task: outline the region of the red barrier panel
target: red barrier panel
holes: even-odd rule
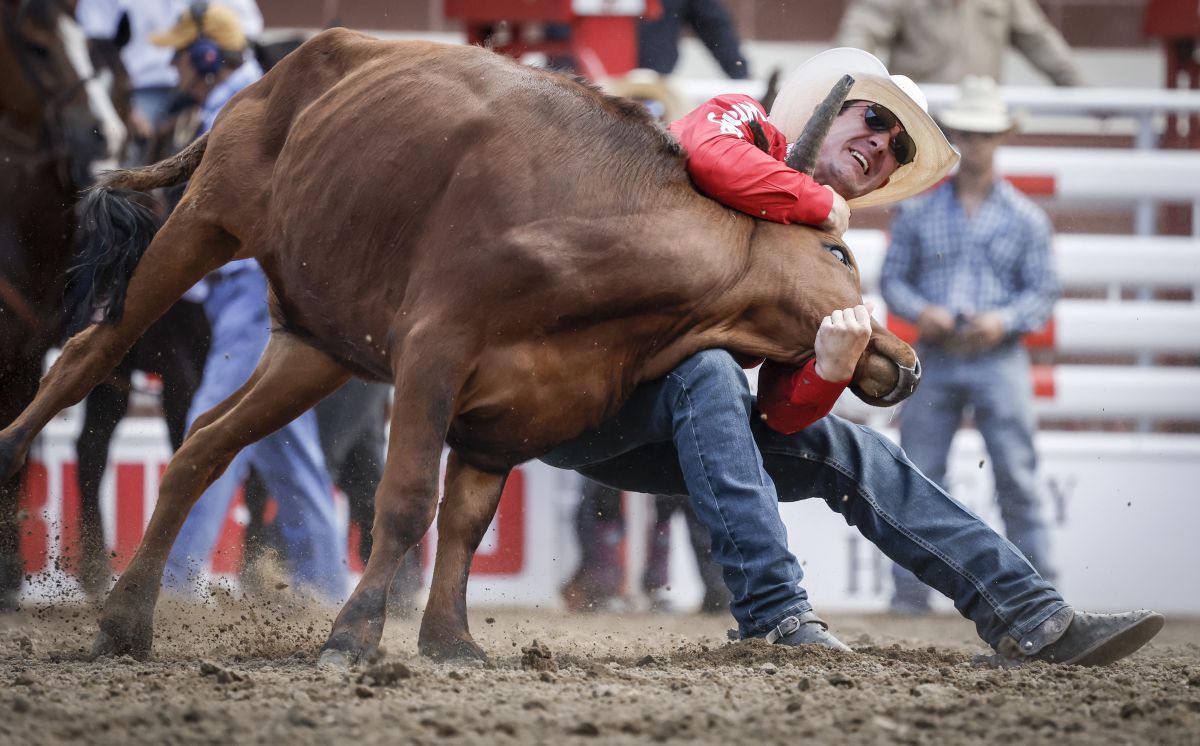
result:
[[[1004,178],[1020,191],[1031,196],[1054,196],[1056,192],[1056,180],[1054,176],[1042,176],[1007,174]]]
[[[27,574],[48,570],[52,551],[55,547],[62,569],[71,574],[78,574],[80,550],[80,501],[75,462],[63,462],[55,467],[61,475],[61,482],[54,483],[63,491],[61,504],[54,500],[47,466],[39,462],[30,462],[20,500],[20,530],[21,554]],[[506,482],[491,535],[476,553],[472,567],[478,575],[515,576],[523,572],[527,561],[525,504],[527,493],[527,480],[523,470],[515,469]],[[124,570],[141,540],[146,522],[147,488],[156,493],[166,464],[157,463],[157,479],[147,486],[147,469],[156,465],[149,462],[119,462],[112,467],[115,492],[103,509],[106,516],[116,511],[110,525],[115,528],[112,563],[115,573]],[[237,574],[241,568],[245,531],[240,516],[246,508],[240,487],[232,501],[212,558],[212,570],[216,575]],[[358,530],[352,526],[348,541],[352,571],[361,572],[362,566],[358,559]],[[269,524],[275,520],[279,508],[273,499],[268,499],[264,512],[264,522]],[[426,564],[431,562],[432,542],[425,541],[428,553]]]
[[[21,554],[27,573],[39,572],[46,568],[48,559],[49,537],[49,528],[44,521],[43,512],[48,500],[48,472],[45,466],[39,463],[32,463],[27,468],[19,504],[19,532],[21,544]]]
[[[525,543],[525,529],[524,510],[526,493],[524,472],[515,469],[509,476],[502,494],[495,522],[497,534],[493,549],[489,551],[477,551],[472,564],[472,572],[492,575],[515,575],[520,573],[524,565]]]

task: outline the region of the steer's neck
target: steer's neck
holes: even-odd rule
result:
[[[721,348],[746,355],[800,364],[811,354],[811,349],[801,348],[781,333],[780,310],[796,292],[794,271],[789,271],[785,257],[753,247],[755,233],[765,225],[739,212],[706,201],[716,209],[692,211],[688,229],[678,240],[688,253],[685,260],[691,272],[690,280],[704,288],[674,320],[668,335],[672,341],[650,354],[647,367],[648,379],[663,375],[688,356],[705,349]]]

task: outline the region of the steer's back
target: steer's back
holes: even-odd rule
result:
[[[566,398],[587,410],[582,418],[595,422],[638,380],[647,349],[664,347],[691,319],[684,313],[722,277],[720,260],[699,249],[713,238],[700,217],[716,209],[690,187],[679,147],[634,104],[608,97],[561,76],[529,68],[478,48],[419,42],[384,42],[337,29],[310,40],[236,101],[222,120],[265,123],[254,146],[271,169],[260,212],[242,220],[243,240],[269,273],[287,323],[355,371],[390,380],[391,362],[413,324],[438,323],[465,335],[452,343],[479,347],[479,365],[459,404],[477,432],[504,430],[508,413],[521,408],[529,421],[551,419]],[[209,151],[234,136],[221,120]],[[554,422],[540,421],[540,434],[555,443]]]

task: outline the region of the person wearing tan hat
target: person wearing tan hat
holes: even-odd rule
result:
[[[176,91],[182,96],[201,104],[201,120],[198,135],[208,131],[222,107],[235,94],[262,76],[261,68],[252,54],[245,54],[249,43],[236,13],[224,5],[200,1],[193,3],[179,17],[173,27],[149,37],[153,44],[175,50],[172,63],[179,75]]]
[[[162,584],[176,593],[191,594],[206,580],[210,560],[236,490],[253,468],[264,481],[278,508],[277,519],[294,588],[329,601],[343,597],[347,581],[347,535],[337,515],[333,486],[321,449],[316,414],[310,409],[277,431],[243,450],[196,502],[173,545]],[[266,274],[252,258],[225,263],[190,290],[186,297],[202,302],[213,332],[203,374],[188,413],[189,424],[227,398],[250,377],[270,337]],[[196,2],[182,13],[173,27],[151,39],[154,43],[177,50],[173,61],[179,72],[179,91],[202,103],[198,136],[208,131],[226,103],[238,92],[261,77],[261,69],[252,55],[243,55],[248,43],[235,14],[223,5]]]
[[[888,556],[949,597],[991,647],[1012,657],[1100,665],[1132,653],[1162,629],[1163,617],[1146,611],[1114,616],[1076,613],[1050,583],[1036,573],[1019,551],[922,474],[888,438],[828,413],[844,389],[871,334],[867,307],[833,311],[818,332],[814,359],[799,370],[764,362],[756,401],[734,356],[720,349],[694,354],[661,380],[640,385],[616,416],[542,457],[543,461],[621,490],[662,494],[688,494],[697,515],[710,531],[713,557],[722,565],[740,638],[760,637],[775,645],[814,644],[849,652],[816,614],[801,581],[804,573],[789,547],[777,503],[819,496]],[[838,197],[855,204],[878,204],[918,194],[941,180],[958,158],[923,106],[924,98],[908,80],[890,76],[880,61],[860,50],[838,49],[823,53],[799,68],[782,88],[768,120],[756,101],[744,96],[719,96],[671,127],[687,151],[689,172],[700,191],[751,215],[780,222],[825,222]],[[857,82],[817,156],[814,180],[783,165],[789,137],[795,137],[836,80],[848,72]],[[836,246],[830,253],[850,266]]]
[[[914,463],[933,481],[944,485],[950,444],[969,407],[991,457],[997,502],[1007,535],[1044,577],[1053,579],[1048,526],[1040,511],[1043,500],[1036,477],[1035,428],[1030,361],[1020,337],[1043,327],[1060,292],[1051,254],[1051,224],[1044,212],[995,173],[994,153],[1014,129],[1014,121],[992,79],[970,76],[962,82],[959,98],[938,117],[963,156],[954,178],[897,216],[882,276],[882,290],[890,311],[916,325],[921,335],[916,347],[925,367],[922,385],[902,407],[899,418],[901,443]],[[895,567],[892,609],[902,614],[921,614],[929,611],[929,589],[906,570]]]

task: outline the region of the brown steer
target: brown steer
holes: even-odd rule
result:
[[[71,340],[27,410],[0,437],[0,464],[12,469],[23,460],[32,439],[55,413],[86,395],[149,324],[199,278],[232,259],[255,257],[270,279],[275,330],[254,375],[224,403],[200,417],[163,477],[160,496],[141,546],[104,607],[95,653],[146,655],[151,647],[153,613],[164,562],[190,507],[241,448],[280,427],[335,389],[352,373],[396,384],[386,472],[377,492],[374,549],[359,585],[340,613],[325,647],[329,658],[353,661],[379,644],[387,586],[405,552],[426,533],[435,513],[442,444],[451,447],[433,588],[420,632],[421,651],[434,656],[483,655],[468,632],[464,593],[471,557],[494,513],[508,470],[613,415],[638,383],[662,376],[694,352],[718,346],[799,366],[809,359],[821,317],[862,301],[857,269],[830,252],[841,240],[809,228],[757,221],[700,195],[690,184],[680,148],[634,104],[476,48],[416,42],[383,42],[345,30],[330,30],[311,40],[227,104],[210,135],[171,160],[111,176],[90,198],[99,235],[137,221],[118,189],[142,190],[192,179],[183,200],[135,265],[121,316],[122,277],[100,288],[110,299],[111,322],[93,326]],[[854,390],[868,402],[895,403],[916,385],[913,350],[878,325],[855,375]]]

